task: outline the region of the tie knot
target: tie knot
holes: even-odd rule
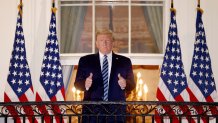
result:
[[[107,58],[107,55],[104,55],[104,58]]]

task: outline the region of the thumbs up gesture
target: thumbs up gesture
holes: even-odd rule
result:
[[[90,75],[86,78],[85,85],[86,91],[88,91],[92,84],[92,80],[93,74],[91,72]]]
[[[118,83],[120,86],[122,90],[124,90],[126,86],[126,81],[120,74],[119,72],[118,77]]]

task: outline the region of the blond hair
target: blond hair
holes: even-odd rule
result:
[[[95,38],[97,39],[98,34],[99,35],[103,35],[101,34],[106,35],[110,35],[114,41],[113,32],[111,30],[107,29],[99,29],[101,30],[97,30],[96,33]]]

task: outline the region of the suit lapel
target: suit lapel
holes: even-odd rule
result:
[[[98,68],[96,69],[97,73],[97,74],[102,76],[101,71],[101,66],[99,57],[99,53],[97,53],[96,52],[95,57],[94,59],[97,61],[94,61],[95,67],[93,68]],[[103,79],[102,78],[102,80],[103,80]]]
[[[111,66],[112,64],[111,69],[109,82],[110,84],[113,76],[115,77],[117,75],[113,75],[114,73],[114,71],[117,65],[117,59],[118,61],[117,55],[112,52],[112,62]]]

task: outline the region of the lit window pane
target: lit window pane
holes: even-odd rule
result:
[[[61,49],[61,53],[88,53],[92,52],[92,7],[88,6],[65,6],[61,7]]]
[[[131,52],[134,53],[162,53],[163,45],[163,24],[162,7],[158,6],[132,6],[131,21]]]
[[[112,49],[116,52],[123,53],[128,53],[128,7],[126,6],[96,6],[96,30],[101,29],[111,29],[114,33],[115,42],[114,43],[114,49]]]

